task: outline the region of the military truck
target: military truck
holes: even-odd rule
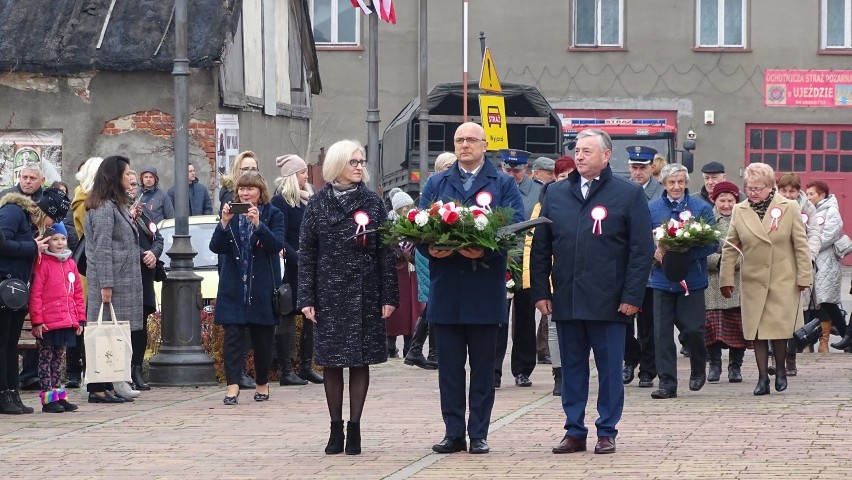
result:
[[[563,140],[562,122],[542,94],[534,86],[503,83],[502,87],[505,104],[505,119],[494,112],[486,112],[486,122],[505,122],[507,129],[509,148],[525,150],[532,153],[533,157],[544,156],[556,159],[561,153]],[[380,182],[383,192],[398,187],[414,196],[419,192],[420,174],[420,142],[423,137],[420,130],[419,116],[420,102],[416,97],[404,107],[388,125],[384,131],[381,143]],[[463,83],[437,84],[429,94],[427,102],[430,117],[427,139],[429,172],[434,171],[434,161],[442,152],[454,152],[454,132],[463,121]],[[468,87],[468,120],[481,123],[478,94],[488,93],[479,89],[476,82],[469,82]],[[489,158],[496,162],[497,152],[489,152]]]

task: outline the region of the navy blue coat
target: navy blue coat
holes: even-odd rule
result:
[[[474,271],[474,262],[460,254],[454,254],[441,260],[428,256],[428,245],[422,245],[417,248],[429,259],[430,282],[427,321],[439,324],[508,324],[508,314],[506,292],[507,253],[486,250],[483,258],[476,261],[485,263],[486,267],[479,264]],[[476,193],[487,191],[492,195],[492,208],[505,207],[514,209],[514,222],[524,221],[524,206],[517,184],[513,178],[497,170],[492,163],[486,160],[468,192],[464,190],[457,163],[447,170],[433,175],[427,181],[421,194],[418,207],[424,210],[437,201],[458,201],[467,206],[475,204]]]
[[[285,230],[284,240],[285,260],[285,280],[291,287],[294,297],[294,306],[297,302],[299,246],[299,239],[302,222],[305,210],[305,206],[300,203],[298,207],[293,207],[285,201],[281,194],[277,194],[271,199],[271,204],[280,210],[284,216]]]
[[[665,192],[660,199],[652,201],[648,204],[653,225],[655,228],[672,219],[678,219],[680,213],[684,210],[689,210],[693,217],[702,219],[708,224],[712,225],[716,224],[712,206],[702,199],[692,195],[686,190],[683,195],[687,200],[686,209],[682,208],[682,203],[676,208]],[[687,276],[685,280],[687,285],[690,290],[706,289],[708,284],[707,256],[716,252],[718,242],[711,246],[699,248],[691,248],[688,253],[690,262]],[[662,290],[672,293],[683,293],[685,288],[678,282],[673,282],[667,279],[661,266],[653,267],[651,274],[650,288]]]
[[[212,214],[212,203],[207,188],[196,179],[188,185],[189,205],[189,215],[205,215]],[[176,205],[175,200],[175,188],[173,187],[168,190],[168,194],[173,206]]]
[[[538,226],[535,231],[530,258],[532,301],[552,299],[553,320],[616,321],[629,322],[630,318],[618,312],[619,304],[625,303],[635,306],[642,305],[654,250],[650,217],[643,188],[619,176],[614,176],[610,167],[606,167],[591,185],[588,198],[584,199],[581,193],[579,172],[575,171],[565,180],[551,184],[547,189],[540,215],[552,220],[553,224]],[[601,224],[601,235],[593,234],[594,221],[591,216],[592,208],[603,206],[608,214]]]
[[[15,278],[28,283],[31,278],[34,260],[37,253],[37,247],[33,237],[35,232],[32,227],[29,216],[23,209],[33,202],[23,195],[10,194],[3,197],[0,203],[0,229],[5,240],[0,246],[0,280]]]
[[[250,240],[253,245],[251,262],[249,268],[249,297],[245,300],[239,260],[241,254],[238,216],[234,217],[225,229],[219,224],[212,235],[209,247],[211,252],[220,254],[219,282],[216,302],[215,323],[222,325],[243,325],[248,323],[262,325],[276,325],[280,322],[272,309],[272,291],[279,286],[282,276],[280,271],[279,252],[283,247],[284,231],[284,215],[276,208],[269,204],[260,206],[260,225]]]

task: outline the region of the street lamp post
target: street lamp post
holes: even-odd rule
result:
[[[215,385],[216,381],[212,359],[205,353],[201,343],[200,311],[202,306],[200,291],[201,278],[193,273],[193,258],[197,255],[190,242],[188,223],[189,210],[188,191],[188,151],[189,65],[187,49],[187,0],[175,0],[175,44],[173,73],[175,85],[174,141],[175,205],[175,233],[172,246],[166,254],[170,257],[170,269],[162,289],[162,343],[157,354],[150,361],[149,384],[160,386]]]

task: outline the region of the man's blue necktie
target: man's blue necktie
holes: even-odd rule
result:
[[[469,191],[471,187],[475,177],[472,173],[465,172],[460,170],[460,174],[463,182],[463,187],[465,191]]]

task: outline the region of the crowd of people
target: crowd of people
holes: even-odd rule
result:
[[[390,190],[387,202],[370,188],[365,151],[359,143],[343,139],[329,147],[322,165],[323,186],[316,190],[308,181],[308,164],[293,153],[275,159],[280,175],[271,186],[260,173],[260,159],[250,151],[241,152],[221,180],[219,219],[208,248],[220,257],[215,323],[224,329],[225,406],[238,406],[248,350],[254,351],[254,402],[270,401],[269,374],[276,356],[282,385],[323,384],[330,423],[326,454],[361,454],[361,419],[370,383],[370,366],[401,356],[406,364],[438,372],[439,400],[446,435],[431,448],[437,453],[488,453],[487,433],[511,333],[510,369],[516,387],[529,387],[536,364],[551,364],[554,395],[561,396],[566,430],[553,453],[585,452],[588,433],[584,420],[589,393],[589,354],[594,354],[599,386],[595,454],[614,453],[626,388],[638,374],[638,387],[651,388],[651,399],[678,398],[676,337],[690,362],[689,391],[721,380],[723,350],[728,350],[727,381],[742,383],[745,352],[753,349],[758,371],[754,395],[764,395],[787,388],[788,377],[797,375],[796,354],[810,347],[790,340],[807,319],[820,318],[817,352],[827,352],[832,328],[843,338],[831,347],[850,349],[852,341],[840,304],[841,257],[834,245],[844,236],[837,201],[823,181],[804,185],[794,173],[777,176],[770,166],[757,162],[744,169],[744,191],[727,179],[723,165],[713,161],[702,167],[703,186],[691,195],[689,171],[646,146],[627,147],[629,179],[614,173],[608,162],[613,154],[611,138],[599,129],[579,132],[573,157],[530,159],[529,151],[501,150],[499,166],[487,160],[488,145],[481,125],[464,122],[454,134],[454,151],[440,155],[417,201],[401,189]],[[0,277],[31,283],[29,309],[0,308],[0,411],[5,414],[33,413],[21,400],[20,390],[33,368],[44,413],[75,411],[65,389],[81,387],[83,376],[83,329],[103,315],[105,305],[130,324],[132,349],[131,382],[86,383],[89,403],[126,403],[151,388],[144,379],[143,362],[147,344],[147,318],[158,308],[153,286],[164,244],[156,223],[174,215],[174,193],[160,190],[157,168],[146,167],[137,174],[126,157],[91,158],[80,166],[72,200],[65,182],[46,188],[39,164],[24,165],[15,187],[0,194]],[[439,201],[471,204],[481,191],[491,194],[491,208],[512,208],[514,223],[546,216],[548,220],[527,236],[519,255],[473,247],[456,251],[429,244],[385,244],[380,227]],[[716,242],[681,250],[670,249],[651,233],[657,226],[693,218],[719,231]],[[210,196],[189,165],[190,214],[211,214]],[[24,355],[24,371],[19,376],[17,344],[28,312],[39,349]],[[282,282],[293,291],[293,305],[277,306],[273,298]],[[519,265],[518,287],[507,288],[506,273],[512,263]],[[345,382],[348,386],[348,418],[343,411]],[[305,319],[297,336],[296,315]]]

